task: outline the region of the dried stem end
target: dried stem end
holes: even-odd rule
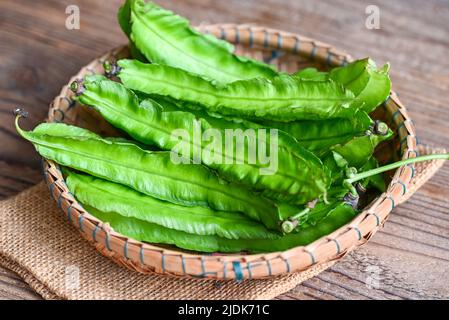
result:
[[[85,89],[84,85],[83,80],[78,79],[74,81],[73,81],[70,86],[71,91],[75,93],[76,95],[77,96],[81,95],[85,90]]]
[[[28,117],[29,113],[22,108],[18,107],[13,110],[13,114],[16,116],[22,117],[24,118]]]
[[[103,67],[105,71],[105,75],[109,78],[116,76],[117,76],[121,69],[115,62],[106,61],[103,63]]]
[[[381,121],[377,120],[375,122],[373,132],[374,130],[374,134],[384,136],[388,134],[389,129],[387,124]]]
[[[286,234],[290,233],[296,228],[298,224],[298,220],[284,220],[281,225],[282,231]]]
[[[353,194],[352,192],[348,192],[343,199],[344,203],[345,203],[352,206],[352,208],[357,209],[359,200],[359,198],[358,194]]]

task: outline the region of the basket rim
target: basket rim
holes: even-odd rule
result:
[[[414,175],[414,165],[406,165],[397,169],[386,191],[380,195],[350,222],[331,233],[305,246],[300,246],[281,252],[250,254],[245,255],[225,254],[214,255],[188,252],[137,241],[118,233],[83,209],[67,188],[58,165],[51,161],[43,159],[43,169],[46,182],[59,207],[66,213],[69,221],[103,254],[111,258],[118,263],[141,273],[154,273],[215,279],[250,279],[263,278],[307,269],[315,265],[337,260],[352,250],[368,241],[377,230],[382,227],[392,209],[404,200]],[[244,44],[251,47],[270,49],[303,56],[332,65],[345,64],[353,60],[351,56],[325,43],[296,34],[275,29],[245,24],[216,24],[199,26],[199,30],[229,41],[235,44]],[[391,113],[393,122],[397,125],[402,159],[417,156],[415,126],[395,93],[392,90],[389,98],[383,105]],[[63,114],[61,108],[70,109],[73,103],[68,85],[65,85],[50,106],[48,119],[54,118],[57,111]],[[89,73],[95,73],[95,68],[108,58],[120,56],[128,46],[120,46],[88,64],[70,79],[69,83]]]

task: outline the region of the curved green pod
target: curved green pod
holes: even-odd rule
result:
[[[188,206],[203,206],[212,208],[217,210],[243,212],[249,217],[264,224],[270,229],[279,229],[278,222],[281,216],[281,210],[273,202],[261,197],[238,185],[226,182],[202,165],[182,164],[174,164],[171,159],[170,152],[152,151],[143,150],[133,143],[104,139],[100,137],[93,137],[91,133],[87,133],[83,136],[67,137],[65,133],[74,130],[70,126],[60,123],[50,123],[38,126],[34,131],[24,131],[18,126],[18,116],[16,122],[16,129],[21,136],[33,143],[37,150],[43,157],[54,161],[62,165],[88,173],[95,176],[125,185],[138,191],[162,200]]]
[[[199,106],[208,112],[217,113],[234,117],[255,118],[280,121],[311,120],[352,117],[363,103],[355,99],[354,94],[339,84],[333,81],[312,81],[282,74],[275,77],[270,80],[261,78],[236,81],[226,85],[220,85],[183,70],[167,66],[155,64],[145,64],[135,60],[120,60],[118,63],[119,67],[118,76],[127,88],[149,94],[156,94],[190,102]]]
[[[241,213],[221,211],[215,211],[209,208],[195,206],[189,207],[179,205],[164,201],[145,195],[125,186],[105,180],[67,170],[64,171],[67,175],[66,181],[68,188],[80,202],[105,212],[115,212],[125,217],[133,218],[152,223],[168,228],[198,235],[214,235],[230,239],[262,239],[266,238],[271,239],[278,238],[279,234],[269,231],[261,224],[250,219]]]
[[[366,164],[372,160],[375,149],[381,142],[386,141],[392,138],[394,134],[392,130],[388,129],[382,134],[373,133],[374,129],[371,129],[362,136],[356,136],[344,144],[339,144],[332,147],[321,157],[326,167],[331,171],[332,183],[344,179],[346,174],[346,169],[353,167],[358,170],[365,170],[372,169],[372,167],[375,163]]]
[[[389,64],[384,65],[382,68],[378,68],[373,60],[367,58],[354,61],[344,66],[335,68],[328,72],[321,72],[314,68],[306,68],[292,75],[305,80],[321,81],[332,80],[342,85],[349,90],[354,93],[357,99],[363,102],[363,110],[368,113],[374,110],[387,99],[390,93],[391,86],[391,82],[388,74],[389,70]]]
[[[171,229],[134,218],[124,217],[122,215],[112,212],[102,212],[95,208],[88,206],[84,206],[87,211],[101,220],[109,223],[114,230],[122,234],[137,240],[153,243],[160,243],[174,245],[183,249],[205,252],[221,252],[225,253],[238,252],[265,252],[284,251],[299,246],[308,244],[334,231],[349,222],[357,214],[351,205],[342,202],[337,205],[333,205],[323,214],[321,219],[316,224],[305,227],[301,229],[296,233],[289,234],[276,239],[230,239],[214,236],[202,236],[181,231]]]
[[[311,151],[319,153],[326,150],[334,145],[345,143],[355,136],[364,134],[374,122],[365,111],[358,111],[352,118],[345,118],[322,120],[307,120],[290,122],[258,121],[261,125],[281,130],[287,133],[296,139],[300,145]]]
[[[217,39],[211,35],[205,35],[193,29],[187,20],[150,2],[146,3],[141,0],[127,0],[119,12],[119,20],[123,30],[130,38],[137,49],[150,61],[154,63],[163,64],[183,69],[210,79],[213,79],[221,83],[227,83],[242,79],[261,77],[271,78],[277,73],[271,66],[251,59],[238,56],[233,54],[234,48],[230,43]]]
[[[379,69],[376,66],[375,62],[368,58],[359,60],[355,61],[345,66],[334,69],[329,72],[329,78],[341,84],[355,94],[358,100],[363,101],[363,110],[368,113],[372,112],[374,110],[387,99],[390,93],[391,83],[388,73],[389,69],[389,63]]]
[[[319,158],[299,145],[296,140],[281,131],[277,131],[275,137],[270,137],[270,131],[259,125],[246,121],[231,121],[221,118],[212,117],[204,113],[180,109],[168,101],[147,99],[139,104],[136,95],[119,83],[107,80],[102,81],[95,78],[93,82],[87,77],[82,92],[78,98],[81,103],[92,106],[112,125],[127,132],[131,137],[143,143],[155,145],[164,150],[177,150],[182,149],[184,157],[196,160],[215,170],[227,180],[234,181],[272,197],[275,192],[291,195],[297,204],[303,204],[324,194],[329,186],[330,178]],[[177,137],[181,132],[183,140],[181,145]]]
[[[332,147],[331,150],[338,153],[345,158],[349,166],[359,168],[363,166],[372,156],[374,152],[376,147],[382,142],[391,139],[394,135],[393,131],[389,128],[386,134],[376,134],[370,131],[366,132],[369,133],[362,136],[356,136],[347,142],[343,144],[339,144]]]

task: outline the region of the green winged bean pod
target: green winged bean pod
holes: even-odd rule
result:
[[[173,245],[184,249],[205,252],[221,252],[226,253],[247,251],[255,253],[261,252],[284,251],[299,246],[308,244],[330,233],[349,222],[357,214],[352,205],[344,202],[331,203],[324,208],[320,207],[315,220],[311,218],[310,222],[299,229],[296,233],[292,233],[275,239],[229,239],[217,236],[192,234],[182,231],[171,229],[152,223],[134,218],[126,217],[114,212],[103,212],[93,207],[85,205],[85,209],[102,221],[108,222],[113,229],[118,232],[137,240],[153,243],[161,243]]]
[[[353,168],[357,170],[361,170],[373,156],[375,149],[381,142],[389,140],[393,137],[393,132],[382,122],[376,122],[376,124],[362,136],[356,136],[344,144],[339,144],[331,147],[329,151],[323,154],[321,157],[325,165],[331,172],[331,179],[334,183],[345,178],[348,169]],[[382,127],[382,132],[377,132],[376,126]]]
[[[299,145],[296,140],[281,131],[276,132],[275,141],[263,126],[246,121],[229,121],[225,119],[212,117],[204,113],[180,109],[168,101],[147,99],[139,103],[135,94],[119,83],[95,78],[91,82],[88,77],[78,98],[81,103],[92,106],[112,125],[127,132],[131,137],[143,143],[155,145],[164,150],[175,150],[180,144],[178,137],[172,135],[183,129],[183,139],[180,149],[186,150],[183,156],[192,160],[196,159],[216,171],[226,179],[240,183],[277,199],[277,193],[284,193],[291,196],[296,204],[303,204],[324,194],[329,186],[330,178],[319,158]],[[260,158],[262,145],[270,154],[270,162]],[[202,139],[205,135],[209,137],[207,142]],[[242,140],[243,144],[237,146]]]
[[[105,180],[82,174],[78,174],[72,171],[64,170],[67,175],[66,181],[69,189],[80,202],[105,212],[115,212],[125,217],[129,217],[156,224],[172,229],[199,235],[214,235],[230,239],[249,239],[278,238],[279,234],[269,231],[261,224],[250,219],[241,213],[221,211],[215,211],[209,208],[201,207],[187,207],[160,200],[143,194],[125,186]]]
[[[211,35],[204,35],[192,28],[187,20],[164,9],[151,2],[146,3],[141,0],[127,0],[119,12],[119,20],[123,30],[130,38],[134,46],[150,61],[154,63],[163,64],[183,69],[222,83],[232,82],[238,80],[259,77],[265,77],[270,78],[276,75],[276,71],[270,66],[261,62],[233,54],[234,48],[230,43],[217,39]]]
[[[386,100],[390,93],[391,83],[388,73],[389,67],[388,63],[379,70],[373,60],[367,58],[365,59],[357,60],[345,66],[333,69],[329,73],[329,78],[341,84],[354,93],[358,100],[363,101],[363,110],[369,113],[376,109],[378,106]]]
[[[202,107],[204,111],[237,117],[250,118],[256,118],[279,121],[312,120],[352,117],[363,104],[355,98],[353,93],[334,81],[311,81],[283,74],[275,77],[270,80],[261,78],[236,81],[226,85],[220,85],[183,70],[163,65],[151,64],[145,64],[135,60],[119,60],[118,76],[127,88],[149,94],[156,94],[190,102]]]
[[[368,58],[354,61],[342,67],[335,68],[328,72],[322,72],[312,68],[307,68],[297,72],[292,76],[307,80],[321,81],[332,80],[342,85],[349,90],[354,93],[358,100],[363,102],[363,110],[368,113],[372,112],[377,107],[387,99],[390,93],[391,83],[388,73],[389,69],[389,65],[387,64],[381,68],[377,68],[375,62]]]
[[[345,158],[349,166],[359,168],[363,166],[372,156],[376,147],[382,142],[388,140],[392,138],[394,134],[392,130],[387,127],[385,132],[378,134],[371,131],[367,131],[366,135],[360,136],[356,136],[347,142],[343,144],[339,144],[332,147],[331,146],[331,150],[338,153]],[[382,124],[386,126],[383,122]]]
[[[365,111],[358,111],[352,118],[346,118],[323,120],[308,120],[289,122],[258,121],[261,125],[281,130],[287,133],[293,137],[305,148],[314,152],[320,153],[330,148],[331,146],[345,143],[355,136],[364,134],[374,122]]]
[[[125,185],[140,192],[159,199],[186,206],[203,206],[212,208],[216,210],[242,212],[252,219],[263,222],[268,228],[275,229],[280,228],[278,223],[282,216],[281,209],[272,202],[262,197],[257,196],[241,186],[226,182],[202,165],[180,164],[174,164],[170,156],[170,152],[152,151],[143,150],[133,143],[103,139],[88,132],[81,136],[69,137],[65,133],[76,130],[65,124],[59,123],[51,123],[40,125],[33,131],[24,131],[18,126],[19,115],[16,119],[16,129],[21,136],[33,143],[37,150],[44,158],[52,160],[62,165],[88,173],[95,176]],[[78,131],[84,130],[78,127]]]

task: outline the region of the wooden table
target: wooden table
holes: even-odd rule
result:
[[[196,24],[203,22],[250,22],[299,33],[330,43],[358,57],[371,56],[379,63],[391,62],[394,86],[415,122],[421,142],[449,148],[449,2],[441,0],[378,0],[374,1],[346,0],[309,1],[305,0],[230,0],[224,1],[202,0],[158,0],[166,7],[189,18]],[[31,113],[30,122],[37,123],[44,119],[49,103],[72,74],[99,54],[126,41],[115,19],[117,9],[121,1],[87,0],[0,1],[0,199],[8,197],[40,181],[39,160],[32,146],[19,137],[13,128],[12,108],[22,105]],[[348,256],[334,267],[283,295],[278,299],[380,299],[449,298],[449,182],[449,165],[447,165],[408,202],[395,209],[385,227],[365,246]],[[13,273],[0,268],[0,298],[13,299],[40,299],[37,295]],[[65,29],[66,7],[72,4],[78,5],[81,13],[81,27],[78,31]],[[365,23],[367,16],[365,9],[370,4],[376,4],[380,10],[380,29],[367,29]],[[369,289],[366,283],[378,273],[379,286]]]

